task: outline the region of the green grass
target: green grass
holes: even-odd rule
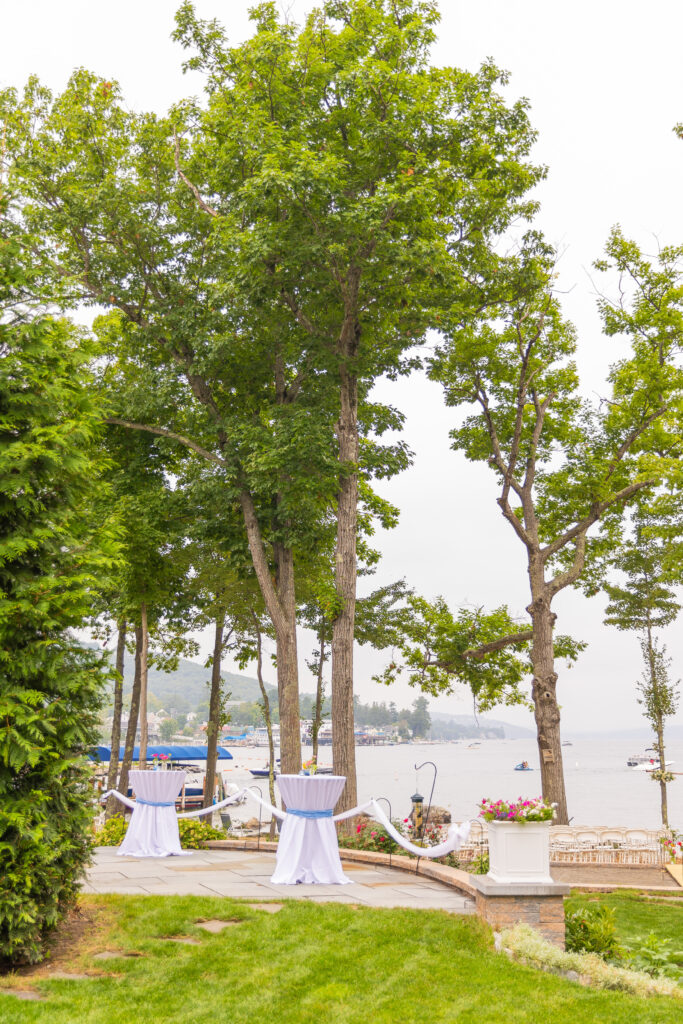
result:
[[[671,939],[673,948],[683,949],[683,904],[664,896],[660,898],[648,898],[644,893],[635,890],[602,894],[574,894],[565,901],[566,911],[572,912],[584,906],[595,906],[598,902],[613,908],[615,913],[617,937],[620,943],[631,944],[639,937],[645,938],[652,931],[659,939]]]
[[[25,1002],[0,994],[0,1021],[5,1024],[259,1024],[366,1024],[519,1024],[680,1024],[682,1005],[663,998],[640,999],[621,993],[591,990],[517,964],[493,952],[491,933],[477,918],[403,909],[358,909],[345,905],[288,901],[279,913],[268,914],[227,898],[92,896],[81,901],[89,922],[78,944],[60,955],[54,967],[62,971],[100,973],[86,980],[49,980],[45,973],[0,979],[0,986],[32,987],[47,997],[45,1003]],[[197,918],[240,919],[239,923],[214,936],[196,927]],[[98,950],[134,951],[142,956],[101,961],[92,958]],[[159,940],[172,934],[196,937],[201,945],[182,945]]]

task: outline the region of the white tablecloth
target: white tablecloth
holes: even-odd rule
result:
[[[294,815],[291,810],[316,811],[332,811],[342,792],[346,779],[342,776],[315,776],[279,775],[277,781],[287,812],[282,828],[278,845],[276,869],[270,881],[276,884],[314,883],[327,884],[347,884],[351,881],[344,876],[341,865],[335,825],[330,816],[309,818]]]
[[[132,770],[129,777],[130,784],[135,794],[136,801],[126,835],[118,851],[119,855],[143,857],[160,857],[185,854],[190,851],[181,851],[175,801],[182,788],[186,775],[185,771],[145,770]]]

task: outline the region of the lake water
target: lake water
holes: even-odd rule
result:
[[[432,803],[449,808],[455,821],[478,815],[477,804],[483,797],[500,798],[534,797],[540,795],[541,785],[536,740],[482,740],[479,746],[469,747],[470,741],[439,744],[407,744],[388,747],[356,747],[359,802],[382,795],[391,801],[393,817],[406,817],[410,810],[410,797],[417,789],[428,802],[434,771],[428,765],[416,774],[413,766],[429,760],[435,763],[438,770]],[[658,827],[660,823],[659,786],[644,772],[634,771],[626,765],[628,755],[644,752],[636,740],[599,739],[573,741],[572,746],[562,747],[569,812],[572,824],[638,827]],[[231,747],[234,761],[218,763],[224,768],[226,780],[241,785],[257,783],[267,796],[267,780],[254,780],[249,773],[249,768],[261,768],[267,763],[267,748]],[[673,827],[683,832],[683,778],[682,774],[669,788],[669,819]],[[673,759],[672,770],[683,772],[683,742],[673,742],[667,752],[667,759]],[[232,816],[239,821],[254,815],[256,805],[251,801]],[[321,764],[331,763],[331,747],[322,747],[320,755]],[[526,759],[534,771],[514,772],[514,766]],[[304,747],[304,758],[311,755]]]

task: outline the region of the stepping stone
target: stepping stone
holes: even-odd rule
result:
[[[250,908],[267,912],[273,914],[283,909],[284,904],[280,903],[250,903],[247,904]]]
[[[0,994],[13,996],[19,999],[29,1001],[44,1001],[44,996],[37,992],[28,990],[0,989]]]
[[[201,921],[196,921],[197,926],[211,933],[215,934],[219,933],[227,927],[243,923],[241,919],[223,920],[211,919],[213,920]]]
[[[157,938],[161,941],[165,941],[178,943],[192,945],[201,945],[201,942],[197,939],[191,937],[179,936],[161,936]]]
[[[93,958],[99,960],[105,960],[125,958],[134,958],[143,956],[144,954],[138,952],[110,951],[103,951],[94,955]]]
[[[64,980],[87,980],[93,976],[91,975],[58,971],[53,971],[48,976],[49,980],[55,979]]]

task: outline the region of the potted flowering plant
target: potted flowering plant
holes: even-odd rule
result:
[[[160,768],[167,769],[170,761],[170,755],[162,753],[157,753],[152,756],[154,770],[158,770]]]
[[[521,797],[516,801],[493,800],[485,799],[480,802],[480,814],[488,823],[488,836],[490,865],[488,875],[491,880],[504,884],[553,884],[550,874],[549,839],[549,829],[555,814],[555,806],[547,803],[540,797],[526,800]]]

